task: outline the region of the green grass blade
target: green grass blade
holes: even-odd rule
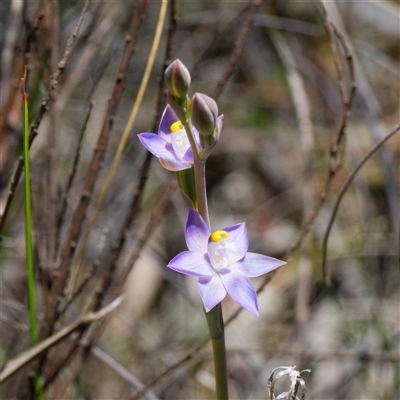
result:
[[[26,77],[26,67],[23,82],[24,131],[23,146],[24,169],[25,171],[24,177],[25,195],[25,230],[26,252],[27,277],[28,293],[28,303],[30,327],[30,334],[32,346],[38,343],[36,311],[36,304],[34,282],[34,274],[33,253],[32,238],[31,215],[30,178],[29,155],[29,123],[28,102],[25,89]],[[38,376],[35,376],[34,380],[35,394],[35,398],[39,400],[41,389]]]

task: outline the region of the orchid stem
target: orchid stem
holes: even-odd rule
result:
[[[183,123],[193,152],[194,158],[194,168],[195,186],[198,212],[206,223],[210,229],[210,223],[208,210],[207,195],[206,191],[205,168],[205,161],[200,158],[201,155],[198,150],[197,144],[190,126],[189,121]]]
[[[224,326],[221,303],[218,303],[215,307],[205,314],[209,329],[213,350],[215,373],[216,388],[217,400],[228,400],[228,386]],[[211,230],[209,215],[206,189],[205,168],[206,160],[201,159],[201,151],[200,153],[188,120],[183,123],[191,145],[194,156],[194,168],[195,186],[198,212],[201,216]]]
[[[221,303],[218,303],[215,307],[205,314],[209,328],[210,335],[213,349],[215,373],[216,387],[217,400],[229,400],[228,391],[227,369],[226,358],[226,353],[225,342],[224,327]]]
[[[198,207],[198,211],[209,228],[211,229],[208,210],[208,206],[206,190],[205,171],[205,161],[196,159],[194,159],[194,169],[195,183],[196,195]]]

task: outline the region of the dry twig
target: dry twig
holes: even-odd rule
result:
[[[303,218],[306,218],[313,206],[313,189],[312,185],[313,165],[313,159],[312,154],[314,143],[314,136],[309,98],[308,98],[304,82],[298,71],[298,66],[295,58],[287,42],[282,34],[278,31],[271,31],[270,35],[278,52],[287,72],[287,78],[293,103],[295,108],[301,135],[301,143],[303,170]],[[298,274],[297,297],[295,304],[295,313],[296,329],[300,330],[309,317],[310,290],[312,277],[312,268],[309,255],[310,249],[310,240],[306,238],[303,242],[303,250],[302,257],[298,266]],[[302,345],[300,340],[294,339],[293,347],[300,349]],[[303,364],[299,358],[294,364]]]
[[[58,317],[59,313],[58,306],[64,287],[69,275],[70,265],[81,231],[82,226],[96,180],[98,174],[101,168],[111,129],[113,124],[113,120],[125,88],[125,81],[131,57],[134,51],[137,38],[144,16],[146,0],[143,0],[136,5],[131,22],[129,33],[126,39],[126,44],[117,73],[111,97],[108,104],[99,136],[88,171],[84,187],[78,204],[73,215],[65,243],[61,252],[61,259],[54,282],[52,289],[52,298],[53,306],[48,308],[47,323],[42,332],[42,337],[46,337],[52,332],[54,324]]]
[[[62,200],[62,204],[60,210],[57,222],[57,240],[59,245],[60,239],[60,233],[62,224],[65,218],[65,213],[67,208],[67,204],[69,195],[77,170],[80,158],[82,146],[83,138],[84,134],[86,130],[87,124],[90,118],[91,112],[93,108],[94,103],[95,102],[91,101],[87,109],[79,134],[78,139],[78,143],[71,169],[68,178],[66,186],[62,195],[61,196]]]
[[[100,214],[101,209],[109,190],[113,178],[122,155],[125,148],[131,131],[144,96],[158,49],[164,24],[168,0],[163,0],[161,5],[159,17],[153,42],[148,59],[146,67],[139,89],[136,99],[133,106],[127,123],[119,143],[118,148],[106,178],[96,206],[94,214],[91,220],[83,241],[82,249],[79,256],[77,268],[74,276],[77,277],[81,263],[86,251],[89,238]],[[74,281],[72,281],[71,290],[73,289]]]
[[[57,87],[59,78],[62,74],[69,59],[73,45],[77,36],[90,0],[86,0],[80,16],[76,24],[72,34],[67,43],[65,51],[62,58],[58,64],[58,70],[51,76],[50,86],[46,95],[42,100],[40,108],[33,124],[30,129],[29,136],[29,145],[30,147],[38,133],[38,129],[45,113],[49,108],[51,101],[51,92]],[[0,232],[2,232],[7,215],[21,177],[23,169],[23,159],[20,157],[18,164],[11,179],[9,186],[8,193],[2,215],[0,217]]]
[[[135,249],[127,265],[113,288],[113,295],[118,294],[122,289],[126,278],[132,269],[142,250],[153,232],[160,222],[165,208],[168,203],[171,192],[176,186],[176,182],[174,179],[166,190],[157,208],[151,217],[146,227],[144,232],[141,236]],[[110,267],[103,277],[96,290],[95,297],[90,308],[96,310],[94,309],[98,308],[109,291],[113,282],[117,265],[116,263],[119,258],[119,253],[115,254]],[[81,367],[91,350],[96,344],[100,338],[104,330],[107,321],[105,321],[97,326],[88,342],[75,361],[73,370],[75,375],[79,372]],[[71,382],[75,379],[72,377],[70,381]],[[65,366],[64,362],[61,367]],[[125,231],[123,235],[127,235]]]
[[[362,167],[383,144],[400,130],[400,124],[399,124],[384,137],[373,146],[364,156],[356,167],[352,172],[343,186],[337,198],[325,232],[324,234],[322,248],[322,267],[325,272],[325,278],[329,279],[329,275],[327,269],[327,251],[329,236],[340,205],[343,197],[349,188],[357,173]]]
[[[308,216],[298,237],[285,255],[286,258],[295,251],[302,242],[309,232],[315,221],[327,197],[330,190],[332,180],[342,165],[348,122],[349,122],[351,106],[354,100],[356,88],[355,81],[353,61],[352,55],[349,47],[344,37],[333,24],[330,19],[326,10],[324,0],[320,0],[324,11],[324,18],[325,24],[331,44],[338,76],[340,91],[342,100],[343,110],[342,121],[335,139],[330,148],[330,158],[328,171],[325,183],[314,208]],[[344,51],[344,57],[347,65],[349,74],[349,94],[345,83],[341,57],[336,44],[335,37],[337,37]]]
[[[250,28],[253,23],[256,14],[259,9],[261,4],[261,0],[251,0],[250,8],[247,14],[244,22],[236,40],[234,47],[231,53],[224,71],[213,92],[212,97],[216,100],[221,94],[225,85],[232,74],[233,73],[233,69],[236,64],[239,57],[242,52],[245,40],[249,32]]]
[[[131,386],[135,389],[142,389],[143,385],[140,380],[124,367],[120,364],[108,354],[106,353],[98,347],[93,347],[91,352],[96,358],[105,364],[115,372]],[[151,400],[160,400],[152,391],[147,391],[146,395],[146,399]]]
[[[4,382],[19,370],[41,354],[55,345],[80,327],[87,325],[104,317],[120,305],[125,296],[121,295],[108,305],[97,312],[90,312],[70,325],[62,329],[52,336],[44,340],[11,360],[7,362],[0,375],[0,383]]]
[[[117,238],[112,247],[112,258],[109,269],[102,281],[96,292],[96,298],[93,302],[92,310],[100,306],[110,286],[120,258],[122,248],[125,242],[127,234],[131,228],[135,220],[139,210],[139,206],[147,179],[149,169],[151,163],[152,155],[148,152],[139,172],[139,182],[135,191],[129,213]],[[176,29],[177,16],[176,15],[176,0],[172,0],[170,10],[170,18],[165,58],[160,81],[157,112],[154,124],[154,130],[157,129],[164,105],[166,97],[164,89],[164,70],[169,64],[172,55],[172,51]],[[85,348],[83,352],[81,351],[74,361],[69,383],[65,385],[64,390],[74,381],[74,378],[79,371],[88,353],[99,339],[103,331],[104,323],[94,331],[91,339]],[[141,237],[141,244],[139,249],[135,253],[138,257],[142,249],[151,233],[159,223],[163,210],[167,204],[171,189],[174,185],[168,187],[166,193],[163,197],[158,208],[153,215],[146,230],[146,234]],[[133,263],[131,263],[129,270],[133,267]],[[120,285],[116,291],[120,290],[122,286]]]

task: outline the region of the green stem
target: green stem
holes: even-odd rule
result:
[[[205,313],[209,329],[213,349],[215,373],[216,386],[217,400],[229,400],[228,391],[227,369],[226,360],[226,353],[225,344],[224,327],[221,303],[220,303],[208,312]]]
[[[228,400],[228,381],[226,359],[225,339],[224,332],[224,326],[221,303],[219,303],[211,310],[205,313],[209,329],[213,349],[215,373],[217,400]],[[194,171],[197,206],[199,213],[210,229],[211,229],[209,217],[206,189],[205,168],[205,160],[201,160],[201,154],[199,151],[193,134],[188,119],[183,123],[190,142],[194,156]]]
[[[34,277],[33,253],[32,238],[31,215],[30,181],[29,150],[29,125],[28,102],[24,89],[23,97],[24,103],[24,138],[23,142],[24,166],[25,173],[24,177],[25,191],[25,230],[26,252],[27,277],[28,293],[28,303],[30,327],[30,332],[31,344],[33,345],[37,344],[38,340],[36,312],[36,303],[35,298]],[[36,374],[34,381],[35,397],[39,399],[41,390],[39,379]]]
[[[195,181],[196,195],[198,207],[198,211],[207,225],[207,226],[211,228],[210,223],[208,210],[208,206],[206,190],[205,169],[205,161],[197,159],[194,159],[194,171]]]
[[[178,180],[180,186],[185,195],[184,198],[189,208],[193,208],[198,209],[196,194],[194,174],[194,167],[188,169],[182,170],[177,172]]]
[[[193,152],[194,158],[194,172],[195,182],[196,196],[198,208],[198,212],[209,227],[210,227],[210,223],[208,211],[208,207],[206,190],[205,171],[205,160],[200,159],[201,154],[200,153],[188,120],[183,123]]]

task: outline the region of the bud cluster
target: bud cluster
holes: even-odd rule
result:
[[[217,123],[218,115],[218,107],[215,101],[210,97],[201,93],[195,93],[190,101],[188,94],[191,82],[191,77],[189,72],[185,65],[178,58],[169,65],[165,71],[165,80],[169,90],[169,103],[179,118],[189,119],[192,126],[197,130],[200,135],[200,142],[203,150],[210,147],[212,144],[216,144],[219,134],[219,127]]]

